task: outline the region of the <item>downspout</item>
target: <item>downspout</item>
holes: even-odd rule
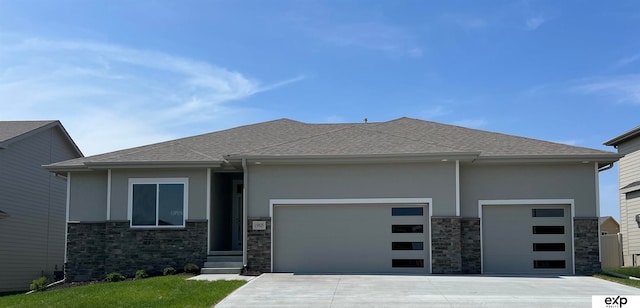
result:
[[[247,242],[248,218],[247,211],[248,191],[247,186],[248,188],[248,172],[247,163],[245,158],[242,159],[243,177],[243,203],[242,207],[243,227],[243,268],[247,269],[248,255]]]
[[[46,290],[48,288],[65,282],[67,278],[65,269],[67,262],[67,248],[68,230],[69,214],[70,194],[71,176],[71,172],[67,172],[67,182],[66,193],[67,191],[66,200],[65,226],[65,232],[64,255],[64,260],[63,269],[64,275],[62,280],[57,281],[47,285],[44,289]],[[36,292],[36,290],[31,290],[25,294],[30,294]]]

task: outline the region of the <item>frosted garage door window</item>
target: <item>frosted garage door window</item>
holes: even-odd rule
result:
[[[185,192],[185,184],[181,183],[147,183],[137,184],[133,183],[132,188],[131,212],[132,216],[131,225],[138,227],[159,227],[176,226],[180,227],[184,226]]]

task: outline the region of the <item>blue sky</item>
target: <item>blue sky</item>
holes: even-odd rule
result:
[[[640,1],[218,1],[59,1],[0,0],[0,120],[60,119],[84,152],[89,155],[284,117],[312,123],[337,122],[385,121],[404,116],[600,149],[603,142],[640,124]],[[601,214],[618,217],[617,168],[601,173]]]

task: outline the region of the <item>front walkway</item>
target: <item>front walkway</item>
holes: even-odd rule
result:
[[[640,295],[640,289],[626,286],[590,277],[574,276],[522,277],[469,275],[465,276],[444,276],[438,275],[418,276],[368,275],[306,275],[284,274],[263,274],[237,290],[219,303],[216,307],[388,307],[565,307],[591,307],[591,295]]]

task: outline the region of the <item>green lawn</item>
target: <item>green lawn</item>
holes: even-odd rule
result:
[[[632,276],[639,278],[640,278],[640,267],[622,267],[620,268],[604,268],[603,270],[612,272],[625,275]]]
[[[30,294],[11,295],[0,297],[0,307],[133,307],[210,307],[224,298],[234,290],[246,283],[245,281],[187,281],[185,276],[168,276],[120,282],[94,284],[62,289],[52,290]]]
[[[640,288],[640,280],[635,280],[623,278],[615,277],[604,274],[597,274],[593,277],[615,282],[633,287]],[[622,267],[620,268],[606,268],[602,270],[606,271],[624,275],[637,277],[640,278],[640,267]]]

